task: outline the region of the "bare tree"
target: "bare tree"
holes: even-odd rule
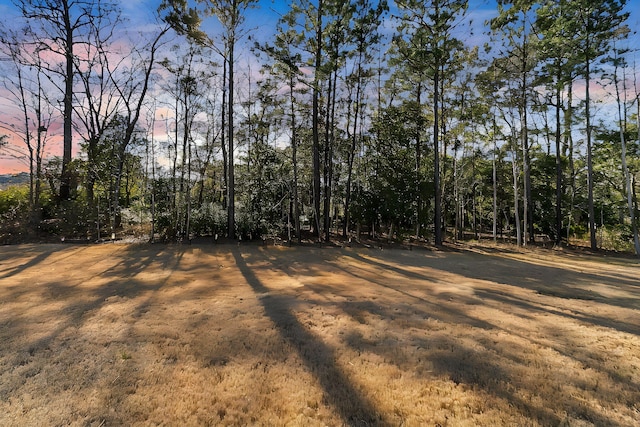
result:
[[[43,46],[49,51],[54,54],[52,62],[42,64],[50,72],[46,75],[61,91],[63,95],[62,107],[63,121],[63,150],[61,180],[59,196],[60,200],[68,200],[71,195],[71,178],[69,167],[72,157],[73,133],[73,99],[76,70],[77,47],[87,43],[86,39],[93,24],[98,20],[106,19],[115,11],[115,6],[108,2],[96,2],[88,0],[16,0],[16,4],[25,19],[29,22],[31,35]]]
[[[11,95],[13,101],[21,115],[21,125],[4,121],[0,122],[0,127],[18,136],[24,142],[27,152],[30,180],[29,200],[32,224],[37,224],[41,220],[40,203],[43,159],[47,138],[47,132],[55,112],[51,102],[46,95],[47,91],[44,87],[44,70],[42,64],[42,45],[30,43],[23,35],[7,29],[0,37],[2,50],[9,60],[11,68],[3,78],[2,85]]]
[[[169,32],[170,28],[167,24],[159,30],[147,43],[134,50],[130,59],[130,65],[124,68],[122,74],[118,75],[111,74],[110,78],[122,103],[122,107],[118,113],[123,123],[123,133],[119,141],[117,152],[118,164],[116,178],[116,192],[113,196],[113,202],[115,209],[115,227],[120,227],[120,208],[119,201],[120,184],[125,158],[125,152],[136,136],[135,134],[139,129],[138,124],[145,102],[151,81],[152,74],[156,64],[158,52],[163,44],[163,38]]]

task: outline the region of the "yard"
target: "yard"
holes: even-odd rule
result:
[[[333,426],[625,426],[640,425],[640,264],[635,259],[559,250],[526,249],[488,245],[448,246],[440,250],[372,248],[277,247],[246,244],[160,245],[107,244],[97,245],[25,245],[0,247],[0,426],[242,425]]]

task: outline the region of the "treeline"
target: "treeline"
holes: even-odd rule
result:
[[[271,39],[257,41],[249,19],[261,14],[257,0],[208,0],[193,4],[177,0],[165,0],[157,11],[157,22],[131,32],[115,2],[16,0],[24,25],[2,30],[4,92],[15,107],[12,117],[2,121],[4,152],[22,157],[29,166],[31,181],[23,196],[0,202],[5,232],[24,237],[28,229],[48,234],[102,238],[133,224],[150,239],[183,239],[198,236],[302,239],[305,235],[324,240],[366,232],[396,239],[424,239],[439,245],[445,240],[472,238],[506,238],[522,246],[545,238],[560,244],[571,239],[586,239],[592,248],[605,247],[640,252],[637,227],[640,145],[638,72],[630,46],[635,34],[627,26],[626,1],[600,0],[497,1],[495,16],[485,23],[482,46],[472,45],[469,3],[462,0],[399,0],[394,3],[369,0],[296,0],[281,14]],[[54,137],[62,137],[64,148],[62,157],[45,157]],[[208,20],[217,20],[215,34],[205,31]],[[75,140],[81,148],[80,156],[72,156]]]

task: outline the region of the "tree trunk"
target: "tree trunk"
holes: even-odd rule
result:
[[[348,153],[348,164],[346,189],[345,200],[345,215],[343,225],[343,235],[346,239],[350,226],[350,215],[349,211],[351,202],[351,190],[353,170],[358,134],[359,117],[360,111],[362,76],[362,51],[360,50],[359,52],[355,102],[354,111],[354,115],[353,130],[351,135],[351,142],[350,149]],[[350,109],[348,113],[350,115]]]
[[[433,128],[434,152],[434,189],[435,193],[434,208],[434,236],[435,245],[440,246],[443,242],[442,231],[441,208],[440,168],[439,137],[439,81],[440,73],[439,64],[434,67],[435,71],[434,76],[434,124]]]
[[[290,93],[291,123],[291,128],[292,136],[291,140],[292,152],[293,174],[293,185],[294,219],[295,233],[299,244],[301,241],[300,212],[300,205],[298,187],[298,170],[297,147],[298,143],[297,138],[297,126],[295,116],[295,97],[294,99],[295,82],[292,74],[291,73],[289,84]]]
[[[635,211],[633,203],[633,191],[632,191],[630,175],[627,164],[626,153],[626,149],[627,149],[625,136],[627,120],[626,115],[622,111],[623,107],[621,97],[617,73],[617,61],[616,64],[615,71],[613,75],[616,92],[616,98],[618,111],[619,127],[619,132],[621,143],[621,160],[624,178],[625,180],[625,190],[627,198],[628,209],[631,223],[634,242],[634,247],[636,255],[640,256],[640,240],[638,234],[638,229],[635,218]],[[623,74],[623,92],[626,92],[625,77]]]
[[[493,237],[494,243],[497,242],[497,217],[498,213],[497,198],[497,168],[496,159],[497,153],[496,128],[496,124],[495,111],[493,117],[493,145],[492,168],[492,179],[493,201]]]
[[[532,226],[532,223],[530,216],[531,196],[531,186],[530,171],[529,152],[528,129],[527,92],[526,94],[527,86],[527,46],[525,41],[523,46],[522,75],[522,82],[521,95],[522,99],[521,114],[522,130],[521,128],[522,138],[523,164],[524,183],[523,200],[523,232],[524,234],[522,242],[523,246],[526,246],[527,242],[533,238],[530,228],[530,222]]]
[[[516,230],[516,238],[517,244],[519,247],[523,243],[521,227],[520,219],[519,204],[519,188],[518,179],[517,156],[517,148],[514,146],[513,150],[512,169],[513,177],[514,205],[515,222]],[[511,136],[515,141],[515,134]],[[512,142],[513,145],[516,145],[516,142]]]
[[[221,144],[223,163],[223,183],[224,189],[222,192],[222,205],[225,210],[228,208],[228,165],[229,159],[226,141],[227,141],[226,134],[227,129],[226,124],[227,96],[226,92],[227,64],[226,58],[223,58],[223,90],[221,110]]]
[[[332,119],[331,118],[333,101],[332,96],[334,92],[333,89],[333,70],[329,77],[329,83],[327,95],[325,118],[325,133],[324,137],[325,141],[324,147],[323,182],[323,228],[325,235],[325,241],[330,242],[330,221],[331,217],[330,210],[331,186],[331,180],[330,173],[332,161],[331,149],[332,145],[331,136]]]
[[[421,170],[422,146],[421,136],[422,128],[422,82],[419,81],[416,86],[416,106],[417,110],[416,115],[416,127],[415,138],[416,148],[415,171],[415,191],[416,215],[415,236],[417,240],[420,236],[421,226],[421,207],[422,203],[420,171]]]
[[[567,244],[569,243],[571,224],[573,216],[576,189],[575,182],[576,173],[575,171],[573,138],[571,133],[573,116],[573,109],[572,105],[573,93],[573,82],[570,80],[567,89],[567,108],[565,114],[564,124],[565,140],[564,146],[567,151],[569,174],[570,204],[568,211],[567,231],[566,234]]]
[[[113,198],[112,202],[113,210],[113,232],[121,227],[121,222],[122,220],[120,200],[122,178],[124,167],[125,151],[123,147],[119,147],[117,157],[116,176],[115,183],[113,189]]]
[[[328,99],[328,103],[330,106],[327,123],[326,146],[325,168],[327,177],[325,185],[326,186],[325,195],[325,241],[330,242],[330,231],[332,215],[331,214],[331,201],[333,186],[333,153],[335,142],[335,120],[337,77],[337,63],[336,61],[330,80],[330,89]]]
[[[322,64],[322,26],[323,0],[319,0],[317,14],[315,65],[313,88],[312,114],[313,152],[313,196],[314,222],[313,236],[320,237],[320,200],[321,196],[320,163],[319,111],[319,90],[320,68]]]
[[[595,221],[595,213],[593,189],[594,189],[593,180],[593,172],[591,130],[590,105],[590,72],[591,62],[588,56],[585,63],[585,76],[586,80],[585,85],[585,104],[586,126],[587,160],[588,199],[588,212],[589,220],[590,242],[590,246],[592,250],[597,250],[597,239]],[[587,44],[587,53],[589,49],[589,44]]]
[[[561,72],[561,68],[557,66],[558,71],[556,93],[556,109],[555,114],[556,122],[555,141],[556,157],[555,161],[556,171],[556,204],[555,208],[556,224],[556,231],[555,242],[558,246],[562,241],[562,195],[563,191],[562,187],[563,179],[561,153]]]
[[[233,240],[236,236],[235,229],[235,180],[234,157],[234,123],[233,119],[234,99],[234,62],[235,34],[229,35],[228,57],[229,55],[228,86],[229,90],[228,97],[228,144],[229,148],[228,153],[228,206],[228,237]]]
[[[64,78],[65,86],[63,98],[63,153],[60,192],[60,200],[64,201],[69,199],[71,194],[71,177],[69,168],[72,156],[72,120],[73,102],[74,50],[73,29],[71,21],[70,10],[70,6],[68,2],[62,1],[65,41],[65,76]]]

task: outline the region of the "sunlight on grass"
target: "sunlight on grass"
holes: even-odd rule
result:
[[[527,425],[627,426],[640,423],[640,269],[635,261],[616,258],[602,270],[603,260],[585,255],[548,252],[504,251],[499,247],[473,247],[440,252],[299,247],[118,245],[76,246],[42,246],[0,247],[0,342],[0,425],[270,425],[339,426],[343,425],[466,426]]]

